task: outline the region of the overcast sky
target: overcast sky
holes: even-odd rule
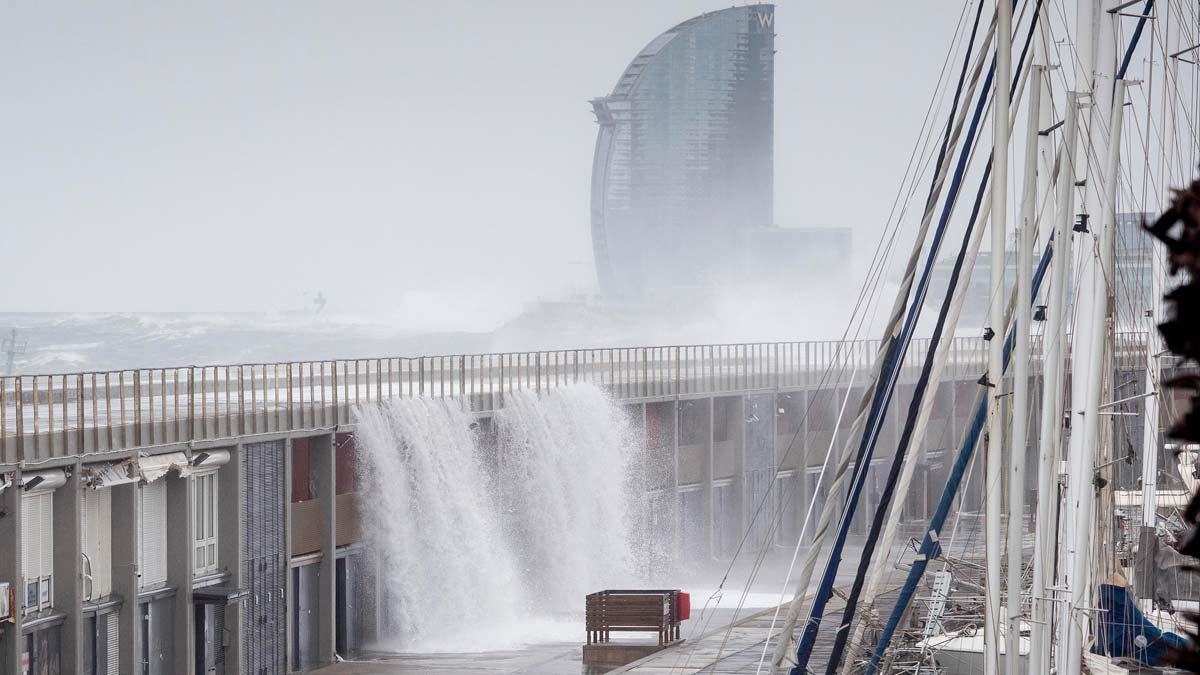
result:
[[[504,298],[499,306],[594,287],[588,214],[590,169],[596,129],[587,99],[609,92],[627,63],[646,42],[679,21],[725,4],[690,0],[609,0],[589,2],[397,2],[9,3],[0,24],[0,218],[5,266],[0,311],[182,311],[290,309],[321,289],[338,310],[386,313],[416,298],[433,306],[453,297]],[[784,226],[850,225],[862,250],[872,244],[894,194],[961,9],[959,2],[920,0],[899,3],[783,2],[777,7],[776,116],[776,218]]]

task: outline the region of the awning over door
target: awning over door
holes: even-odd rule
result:
[[[238,588],[226,586],[211,586],[195,589],[192,592],[193,601],[198,604],[207,604],[230,605],[236,603],[250,594],[246,588]]]
[[[26,493],[38,493],[52,491],[66,484],[66,472],[62,468],[42,471],[27,472],[21,473],[21,486]]]
[[[121,462],[85,465],[83,469],[84,478],[89,487],[96,488],[107,487],[136,482],[142,479],[135,467],[132,460],[127,460]]]
[[[201,472],[222,466],[228,463],[230,459],[230,454],[228,450],[207,450],[205,451],[196,451],[192,460],[192,466],[197,472]]]
[[[141,479],[148,483],[154,482],[172,471],[177,472],[179,476],[184,477],[190,475],[191,471],[190,461],[184,452],[173,452],[164,454],[139,457],[137,461]]]

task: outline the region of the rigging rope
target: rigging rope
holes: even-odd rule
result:
[[[827,668],[827,675],[834,675],[841,661],[850,627],[853,623],[858,601],[887,512],[895,491],[896,484],[909,449],[913,434],[934,365],[938,346],[954,299],[954,294],[971,241],[971,235],[974,229],[993,167],[993,159],[989,158],[952,272],[920,375],[915,386],[904,427],[860,559],[858,570],[847,599]],[[1027,58],[1029,47],[1041,13],[1042,0],[1037,0],[1028,33],[1010,91],[1014,94]],[[993,251],[991,264],[998,264],[1001,258]],[[936,252],[930,252],[931,262]]]
[[[923,576],[929,561],[937,556],[939,550],[937,536],[944,523],[961,482],[963,472],[973,453],[986,415],[986,398],[981,394],[977,404],[975,417],[963,443],[937,509],[930,523],[920,549],[891,614],[878,640],[875,651],[867,668],[866,675],[874,675],[891,640],[903,616],[911,602],[918,583]],[[1033,298],[1037,296],[1046,268],[1049,263],[1053,249],[1049,246],[1044,252],[1034,277]],[[1004,363],[1007,368],[1013,342],[1013,333],[1009,331],[1004,348]],[[1141,36],[1140,24],[1130,39],[1126,54],[1131,54]],[[1124,79],[1130,61],[1126,57],[1114,79]],[[1152,8],[1153,0],[1148,0],[1147,6]]]
[[[828,500],[822,510],[814,537],[814,542],[806,556],[797,589],[789,608],[772,660],[772,671],[778,670],[787,659],[792,644],[791,638],[817,558],[821,554],[822,543],[830,528],[837,506],[834,500]],[[871,379],[871,383],[879,382],[891,351],[900,319],[903,315],[925,238],[932,218],[935,201],[927,201],[927,207],[923,216],[913,249],[907,262],[901,289],[894,302],[883,340],[877,353]],[[853,439],[864,427],[877,384],[866,387],[848,435]],[[848,443],[839,458],[835,474],[829,494],[841,494],[851,462]],[[984,60],[979,58],[970,85],[970,92],[974,92]],[[939,190],[948,167],[944,164],[936,170],[934,184]],[[961,130],[967,112],[964,108],[956,124],[954,139]],[[986,38],[990,42],[994,29],[994,24]]]
[[[975,415],[964,439],[935,513],[930,522],[905,584],[902,588],[889,619],[882,632],[866,671],[866,675],[874,675],[907,607],[911,602],[917,586],[929,561],[937,557],[940,551],[938,536],[955,498],[965,470],[970,461],[982,429],[987,410],[985,392],[981,392],[977,398]],[[1036,298],[1054,249],[1048,246],[1044,251],[1033,279],[1033,297]],[[1014,333],[1010,329],[1006,334],[1004,349],[1004,364],[1007,369],[1014,341]]]
[[[803,675],[806,671],[823,617],[825,607],[831,597],[851,521],[866,480],[871,461],[900,371],[897,365],[906,353],[923,306],[934,264],[961,187],[979,126],[986,109],[996,70],[996,62],[994,57],[976,105],[968,133],[961,150],[955,172],[927,257],[921,278],[900,335],[890,342],[888,358],[883,366],[888,380],[876,389],[871,411],[869,433],[864,434],[856,460],[855,480],[839,525],[839,529],[798,648],[792,675]],[[1023,64],[1033,37],[1042,0],[1037,0],[1021,56]],[[844,649],[846,633],[844,623],[834,650]],[[1020,79],[1021,70],[1019,66],[1009,89],[1014,91]],[[861,591],[861,579],[856,579],[857,590]],[[831,665],[829,672],[836,673],[836,665]],[[879,535],[877,529],[873,528],[874,539]]]

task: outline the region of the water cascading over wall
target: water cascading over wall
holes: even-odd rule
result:
[[[646,567],[641,557],[646,539],[641,465],[643,445],[623,412],[595,386],[571,386],[538,396],[530,392],[509,392],[487,430],[457,401],[426,399],[394,400],[357,408],[364,538],[378,556],[384,627],[380,634],[387,647],[418,651],[478,649],[497,649],[545,637],[547,623],[553,623],[561,636],[582,632],[580,611],[585,594],[606,587],[636,585]]]

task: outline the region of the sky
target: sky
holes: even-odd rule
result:
[[[0,240],[6,265],[0,312],[256,311],[301,308],[320,290],[333,308],[362,314],[500,312],[528,301],[595,289],[588,216],[590,170],[596,130],[587,99],[608,93],[632,56],[656,35],[691,16],[727,5],[693,0],[606,0],[602,2],[295,2],[15,3],[4,8],[0,35]],[[776,216],[779,226],[852,226],[858,254],[869,253],[887,215],[961,10],[960,2],[917,0],[903,3],[779,3],[776,12]]]

